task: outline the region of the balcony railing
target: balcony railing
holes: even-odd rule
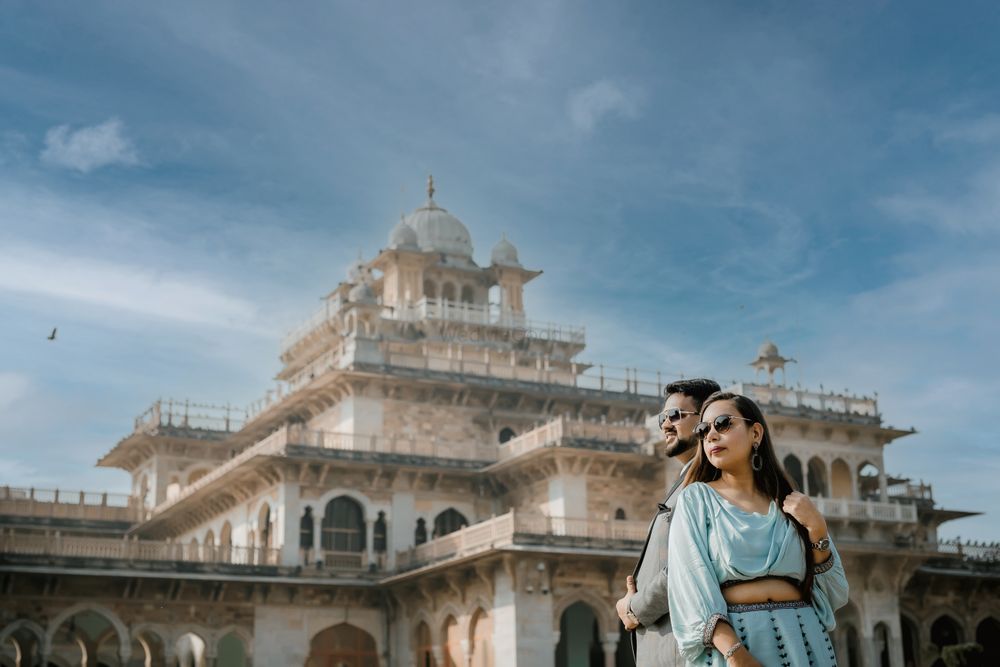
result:
[[[323,305],[306,320],[294,328],[282,339],[280,349],[282,355],[287,351],[309,335],[335,318],[342,305],[339,298],[333,298],[324,301]]]
[[[616,443],[635,446],[637,453],[653,453],[644,446],[650,438],[650,431],[644,426],[640,426],[582,421],[559,417],[539,427],[514,438],[499,446],[499,457],[501,461],[511,459],[537,449],[556,445],[566,438],[575,438]]]
[[[241,565],[278,565],[280,550],[271,548],[185,544],[178,542],[92,537],[64,536],[58,533],[48,534],[4,532],[0,536],[0,553],[26,556],[107,559],[130,561],[176,562]]]
[[[569,538],[569,544],[582,548],[633,547],[644,540],[649,523],[641,521],[599,520],[555,517],[512,511],[479,523],[464,527],[452,533],[425,543],[407,551],[398,552],[396,558],[397,566],[401,571],[447,559],[467,557],[491,549],[512,545],[519,541],[531,543],[541,540],[552,540]]]
[[[974,563],[995,564],[1000,563],[1000,542],[987,542],[967,541],[963,542],[958,538],[951,540],[941,540],[937,546],[937,551],[943,554],[955,555],[959,556],[965,561]]]
[[[125,522],[134,522],[140,518],[141,504],[138,498],[124,494],[9,487],[0,487],[0,514],[21,516]]]
[[[491,461],[496,459],[496,446],[490,446],[479,443],[452,441],[430,438],[416,438],[404,436],[385,436],[315,430],[311,430],[292,425],[289,429],[288,443],[342,451],[384,454],[407,455],[468,460]]]
[[[812,499],[821,513],[828,519],[837,519],[849,521],[871,521],[905,523],[913,523],[917,521],[917,511],[915,506],[901,503],[858,500],[837,498],[813,497]]]
[[[766,409],[769,405],[796,409],[803,408],[816,411],[840,415],[873,419],[879,419],[877,399],[863,396],[850,396],[843,394],[816,392],[775,385],[763,385],[752,383],[736,383],[733,390],[749,397]]]
[[[498,304],[478,304],[442,299],[429,299],[425,298],[411,305],[386,308],[383,314],[383,318],[404,321],[437,320],[458,323],[494,327],[510,330],[512,334],[511,340],[526,339],[537,339],[578,344],[585,344],[585,327],[575,326],[542,321],[528,320],[524,315],[501,310]]]
[[[188,400],[161,399],[154,402],[151,407],[134,419],[134,433],[149,433],[160,427],[172,427],[188,429],[229,432],[238,431],[246,420],[246,410],[227,405],[223,406],[192,402]]]

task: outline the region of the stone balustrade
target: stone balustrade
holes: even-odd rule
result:
[[[915,506],[909,504],[836,498],[812,497],[819,511],[829,520],[890,522],[903,523],[915,523],[917,519],[917,511]]]
[[[6,515],[85,520],[125,522],[129,523],[139,520],[141,511],[140,499],[131,495],[100,492],[94,492],[22,488],[5,486],[0,488],[0,514]]]
[[[510,440],[499,447],[499,460],[503,461],[515,458],[533,450],[558,445],[566,439],[594,440],[609,443],[615,443],[634,446],[639,453],[652,453],[645,450],[645,444],[650,438],[650,431],[644,426],[595,422],[569,419],[565,417],[559,417],[547,423]]]
[[[753,383],[738,382],[733,384],[732,391],[748,396],[756,402],[766,411],[777,408],[804,409],[834,415],[866,420],[878,420],[880,416],[876,397],[852,396],[830,392],[817,392],[777,385],[764,385]]]
[[[0,536],[0,554],[27,556],[116,560],[130,562],[174,562],[243,565],[278,565],[280,553],[278,549],[174,542],[170,541],[146,541],[134,539],[63,535],[59,533],[17,533],[13,531],[5,531]]]

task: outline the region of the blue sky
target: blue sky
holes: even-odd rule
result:
[[[436,176],[439,203],[466,222],[482,263],[503,232],[519,249],[523,264],[546,272],[528,288],[526,304],[532,317],[587,326],[591,361],[745,380],[757,345],[767,337],[801,362],[788,372],[792,383],[878,395],[886,423],[920,431],[887,448],[888,471],[932,482],[939,505],[988,513],[944,526],[943,535],[1000,540],[1000,446],[997,441],[1000,364],[994,348],[1000,334],[1000,7],[994,3],[858,2],[825,7],[810,3],[600,3],[539,0],[496,3],[39,3],[0,2],[0,484],[125,490],[127,475],[92,466],[131,427],[132,419],[160,395],[245,405],[272,385],[280,336],[313,310],[360,250],[369,258],[383,245],[398,216],[422,203],[427,172]],[[54,325],[61,331],[55,345],[44,339]]]

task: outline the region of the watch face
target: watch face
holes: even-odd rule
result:
[[[824,551],[829,549],[830,543],[829,538],[823,538],[817,542],[814,546],[818,550]]]

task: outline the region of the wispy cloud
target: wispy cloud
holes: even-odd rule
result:
[[[956,192],[950,193],[930,190],[921,186],[914,186],[904,191],[878,198],[875,203],[882,212],[899,221],[924,224],[951,232],[976,233],[1000,233],[1000,163],[992,163],[975,171],[965,184]]]
[[[258,328],[255,305],[245,300],[226,293],[210,284],[185,275],[157,271],[144,267],[60,254],[31,246],[3,248],[0,252],[0,289],[46,297],[64,299],[149,317],[161,318],[184,324],[236,327],[246,330]]]
[[[567,110],[571,122],[576,129],[584,133],[591,133],[598,124],[608,116],[613,115],[632,120],[638,116],[640,94],[635,90],[627,90],[614,81],[604,79],[592,83],[571,93],[567,103]]]
[[[24,374],[13,372],[0,372],[0,413],[13,406],[18,401],[28,395],[31,387],[31,383],[28,377]]]
[[[114,165],[132,166],[139,163],[138,153],[132,142],[125,135],[123,122],[116,118],[111,118],[103,123],[73,130],[67,124],[51,128],[46,134],[45,147],[40,156],[45,164],[77,170],[83,174],[99,168]]]

